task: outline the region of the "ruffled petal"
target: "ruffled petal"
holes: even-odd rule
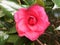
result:
[[[20,9],[20,10],[16,12],[14,16],[16,24],[16,29],[18,33],[18,34],[20,37],[25,36],[32,41],[37,40],[37,38],[43,34],[48,26],[49,26],[50,23],[49,22],[48,17],[43,7],[40,6],[36,4],[37,5],[34,5],[26,9],[24,8],[25,9]],[[28,24],[30,21],[28,21],[28,20],[30,16],[32,16],[36,17],[37,21],[36,24],[32,25],[34,26]],[[31,22],[32,22],[33,21],[31,21]]]
[[[48,27],[50,23],[48,19],[48,17],[46,13],[44,8],[43,7],[36,4],[37,5],[34,5],[29,8],[28,9],[28,13],[31,15],[35,16],[37,19],[37,23],[36,26],[35,26],[30,27],[32,26],[29,27],[33,30],[38,28],[39,27],[43,28],[44,31],[47,27]],[[40,26],[37,25],[38,23]]]
[[[27,32],[26,31],[25,36],[32,41],[34,41],[38,39],[39,35],[39,33],[37,32]]]
[[[29,29],[28,30],[27,25],[25,19],[23,19],[19,21],[16,25],[17,29],[23,32],[27,32]]]
[[[46,21],[48,21],[48,17],[45,11],[44,7],[40,6],[36,4],[37,5],[34,5],[29,8],[28,9],[28,13],[31,15],[35,16],[37,19],[38,20],[42,19]]]
[[[19,9],[17,12],[16,12],[14,16],[15,22],[19,22],[21,19],[25,18],[26,14],[26,9],[24,8]]]

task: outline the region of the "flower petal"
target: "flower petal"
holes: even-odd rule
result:
[[[37,32],[27,32],[26,31],[25,36],[32,41],[36,40],[39,36],[39,33]]]
[[[44,21],[45,20],[48,21],[48,18],[44,8],[42,6],[36,5],[34,5],[29,8],[28,9],[28,13],[31,15],[36,16],[34,17],[38,18],[39,21],[42,17]]]
[[[14,16],[15,22],[20,22],[18,21],[22,19],[25,18],[26,14],[25,16],[26,10],[25,8],[22,8],[20,9],[16,12]]]
[[[26,9],[24,8],[25,9],[20,9],[20,10],[16,12],[14,18],[15,16],[16,28],[18,33],[20,37],[24,36],[31,40],[32,41],[37,40],[37,38],[43,34],[48,26],[49,26],[50,23],[49,22],[48,17],[43,7],[36,4],[37,5],[34,5]],[[28,20],[30,16],[31,17],[32,16],[35,17],[37,22],[35,22],[37,23],[33,25],[33,26],[28,24],[30,21]],[[33,21],[31,21],[31,22],[32,22]]]
[[[18,28],[18,30],[20,30],[24,32],[28,31],[30,29],[28,29],[26,24],[25,21],[26,23],[25,19],[23,19],[19,21],[16,25]]]

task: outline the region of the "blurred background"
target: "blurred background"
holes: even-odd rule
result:
[[[26,38],[24,37],[22,38],[18,36],[15,28],[15,23],[13,15],[14,15],[14,12],[20,8],[25,7],[26,8],[31,5],[35,3],[35,1],[38,1],[36,0],[0,0],[0,45],[41,45],[36,41],[32,42]],[[40,41],[45,45],[60,45],[60,0],[42,0],[44,1],[40,0],[41,1],[37,2],[38,4],[44,6],[49,18],[49,21],[52,23],[50,25],[44,34],[40,37],[39,38]]]

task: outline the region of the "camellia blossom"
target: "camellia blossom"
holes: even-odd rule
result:
[[[32,41],[38,40],[36,39],[43,34],[48,26],[49,26],[50,22],[48,21],[48,17],[44,9],[44,7],[37,5],[39,4],[34,4],[36,5],[33,5],[27,8],[22,8],[17,11],[14,16],[14,17],[16,24],[16,29],[18,33],[19,36],[21,37],[25,36],[26,37]]]

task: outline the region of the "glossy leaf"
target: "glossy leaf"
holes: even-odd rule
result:
[[[0,18],[4,16],[3,10],[2,12],[0,9]]]
[[[56,29],[55,27],[55,30],[60,30],[60,26],[59,25]]]
[[[11,27],[9,31],[7,31],[8,34],[12,34],[17,32],[16,31],[15,27],[12,27],[12,29]]]
[[[60,7],[60,0],[52,0],[54,3],[55,4],[59,7]]]
[[[7,42],[11,43],[15,43],[18,39],[18,36],[16,35],[9,35],[9,37],[7,41]]]

